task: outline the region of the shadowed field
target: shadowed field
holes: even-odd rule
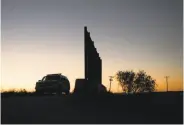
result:
[[[30,123],[31,124],[40,123],[44,124],[55,123],[61,124],[62,123],[112,123],[159,123],[183,123],[183,92],[171,92],[167,93],[152,93],[148,94],[126,95],[110,94],[98,96],[89,96],[91,97],[83,96],[72,95],[66,96],[55,96],[57,95],[49,96],[50,95],[38,96],[34,95],[34,93],[30,93],[19,95],[9,95],[1,94],[2,98],[1,100],[2,108],[1,106],[2,113],[1,120],[2,124],[8,123],[9,124],[14,123],[19,124],[23,123],[26,124]]]

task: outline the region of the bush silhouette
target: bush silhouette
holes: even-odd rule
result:
[[[116,78],[118,82],[121,86],[124,92],[129,93],[136,93],[147,92],[151,92],[155,91],[155,87],[156,85],[155,80],[153,80],[151,76],[148,75],[142,70],[137,73],[136,73],[132,71],[118,71],[116,75]]]

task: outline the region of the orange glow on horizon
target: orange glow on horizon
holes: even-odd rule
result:
[[[183,91],[183,82],[180,80],[170,80],[169,83],[169,91]],[[36,84],[32,84],[32,86],[28,87],[30,86],[26,87],[13,87],[9,86],[8,88],[8,86],[2,87],[2,84],[1,87],[1,93],[2,91],[13,90],[18,90],[25,89],[30,92],[31,92],[35,91],[34,86]],[[164,79],[159,81],[156,81],[157,86],[156,87],[156,91],[166,91],[166,82],[164,80],[166,79],[162,78]],[[118,92],[122,92],[121,86],[117,84],[119,83],[115,80],[114,80],[111,85],[111,92],[115,92],[114,93]],[[71,87],[70,92],[72,92],[74,88],[75,85],[73,84],[75,80],[74,79],[72,83],[71,81]],[[102,81],[108,81],[108,82],[105,83],[107,84],[102,84],[106,86],[108,92],[109,88],[109,81],[108,80],[104,80]],[[178,83],[177,85],[173,83]]]

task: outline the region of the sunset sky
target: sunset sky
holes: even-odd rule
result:
[[[183,48],[183,41],[182,37],[183,33],[183,5],[182,0],[2,0],[1,3],[1,49],[1,85],[2,89],[19,88],[24,88],[28,90],[34,90],[35,83],[45,75],[51,73],[61,73],[69,78],[71,85],[71,90],[73,90],[76,78],[84,78],[84,26],[87,26],[93,40],[102,60],[102,83],[109,89],[109,76],[114,75],[119,70],[132,70],[136,71],[143,70],[153,77],[158,85],[158,91],[166,91],[166,81],[164,76],[170,76],[169,81],[169,90],[172,91],[182,90],[183,80],[182,68]],[[118,89],[117,82],[114,80],[112,84],[112,88],[115,93]]]

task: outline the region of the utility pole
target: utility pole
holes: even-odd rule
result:
[[[111,89],[111,83],[113,80],[113,76],[109,76],[110,85],[109,89],[109,93]]]
[[[166,80],[167,88],[167,93],[168,91],[168,80],[169,76],[165,76]]]

